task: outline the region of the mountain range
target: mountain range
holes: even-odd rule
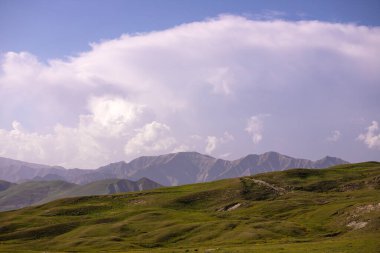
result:
[[[236,160],[231,161],[217,158],[195,152],[181,152],[157,156],[143,156],[128,162],[121,161],[104,166],[94,170],[74,169],[66,169],[62,167],[37,164],[24,162],[7,158],[0,158],[0,179],[12,182],[24,182],[28,180],[61,180],[77,184],[86,184],[97,181],[107,179],[122,179],[137,180],[140,178],[148,178],[162,185],[172,186],[179,185],[211,181],[227,178],[231,178],[252,175],[265,172],[276,171],[280,171],[292,168],[325,168],[335,165],[349,163],[341,159],[328,156],[316,161],[295,158],[275,152],[267,152],[261,155],[251,154]]]

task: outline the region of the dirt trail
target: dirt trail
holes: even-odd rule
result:
[[[284,188],[275,186],[276,185],[269,184],[269,183],[262,180],[255,179],[253,178],[249,178],[249,179],[257,184],[270,188],[274,190],[280,194],[281,195],[286,193],[286,190]]]

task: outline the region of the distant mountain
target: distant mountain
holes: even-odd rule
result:
[[[0,192],[5,190],[9,188],[11,186],[15,184],[7,181],[1,180],[0,181]]]
[[[315,161],[303,159],[298,159],[283,155],[276,152],[268,152],[261,155],[248,155],[238,160],[230,161],[220,159],[194,152],[182,152],[158,156],[145,156],[135,159],[128,163],[124,162],[113,163],[102,167],[92,173],[110,174],[118,178],[135,178],[148,177],[157,182],[164,185],[179,185],[193,183],[211,181],[226,178],[238,177],[273,171],[279,171],[294,168],[325,168],[335,165],[349,163],[339,158],[332,157],[328,157]]]
[[[0,157],[0,179],[15,182],[23,180],[30,179],[44,173],[46,174],[50,171],[55,171],[53,167],[50,166],[31,163],[5,158]]]
[[[105,179],[111,179],[115,178],[136,180],[144,177],[149,178],[163,185],[178,185],[201,182],[212,181],[217,179],[238,177],[273,171],[279,171],[294,168],[325,168],[335,165],[349,163],[341,159],[327,156],[316,161],[295,158],[283,155],[276,152],[269,152],[259,155],[252,154],[236,160],[231,161],[220,159],[194,152],[181,152],[157,156],[143,156],[135,159],[128,163],[123,161],[110,164],[99,168],[95,170],[89,170],[73,169],[67,170],[62,167],[50,166],[28,163],[5,158],[0,158],[0,179],[13,182],[17,182],[34,179],[37,180],[63,180],[78,184],[85,184]]]
[[[142,178],[137,181],[132,181],[124,179],[108,179],[94,182],[84,185],[79,185],[62,181],[30,181],[19,184],[14,184],[4,181],[0,181],[0,189],[4,182],[11,184],[8,188],[0,192],[0,211],[11,210],[21,208],[26,206],[42,204],[54,200],[67,197],[83,196],[102,195],[135,191],[149,190],[161,187],[161,185],[147,178]]]
[[[125,179],[106,179],[89,183],[85,185],[79,185],[68,191],[60,195],[60,197],[82,196],[99,195],[113,194],[118,193],[136,191],[149,190],[161,187],[163,186],[149,179],[145,178],[142,178],[136,181],[133,181]]]
[[[32,181],[63,181],[67,180],[63,177],[56,174],[46,174],[48,175],[41,176],[37,176],[32,179]]]
[[[24,182],[31,179],[35,178],[38,180],[44,179],[45,176],[50,175],[49,177],[55,177],[59,176],[67,181],[71,182],[75,182],[75,179],[93,170],[73,169],[65,169],[64,167],[56,166],[51,166],[20,161],[12,159],[0,157],[0,179],[12,182]]]
[[[63,181],[30,181],[21,184],[17,184],[13,185],[6,190],[0,192],[0,211],[16,209],[32,205],[46,202],[45,199],[58,199],[53,197],[63,192],[76,186],[75,184],[70,183]]]

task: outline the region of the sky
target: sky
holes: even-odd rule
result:
[[[123,160],[128,161],[143,155],[155,155],[183,151],[195,151],[224,159],[233,160],[246,155],[275,151],[295,157],[317,160],[327,155],[336,156],[351,162],[380,160],[380,1],[337,1],[230,1],[224,0],[186,1],[158,0],[122,1],[0,0],[0,156],[38,163],[93,169],[109,163]]]

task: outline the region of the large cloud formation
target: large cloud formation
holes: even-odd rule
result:
[[[380,28],[347,24],[338,24],[313,21],[294,22],[277,20],[269,21],[256,21],[237,16],[226,16],[182,25],[166,30],[140,34],[126,34],[116,39],[92,44],[92,50],[67,58],[50,60],[45,62],[28,52],[8,52],[3,55],[0,74],[0,155],[30,161],[62,165],[72,167],[92,168],[117,160],[128,160],[140,155],[158,154],[181,150],[195,150],[215,155],[230,154],[236,157],[243,154],[273,149],[290,154],[313,158],[325,154],[326,145],[347,145],[342,141],[325,142],[326,134],[338,128],[357,148],[336,153],[355,160],[366,159],[366,152],[355,140],[366,122],[374,120],[378,117],[380,89]],[[360,139],[373,146],[367,137],[363,135]],[[335,146],[340,150],[345,146]],[[272,116],[263,118],[267,113]]]

